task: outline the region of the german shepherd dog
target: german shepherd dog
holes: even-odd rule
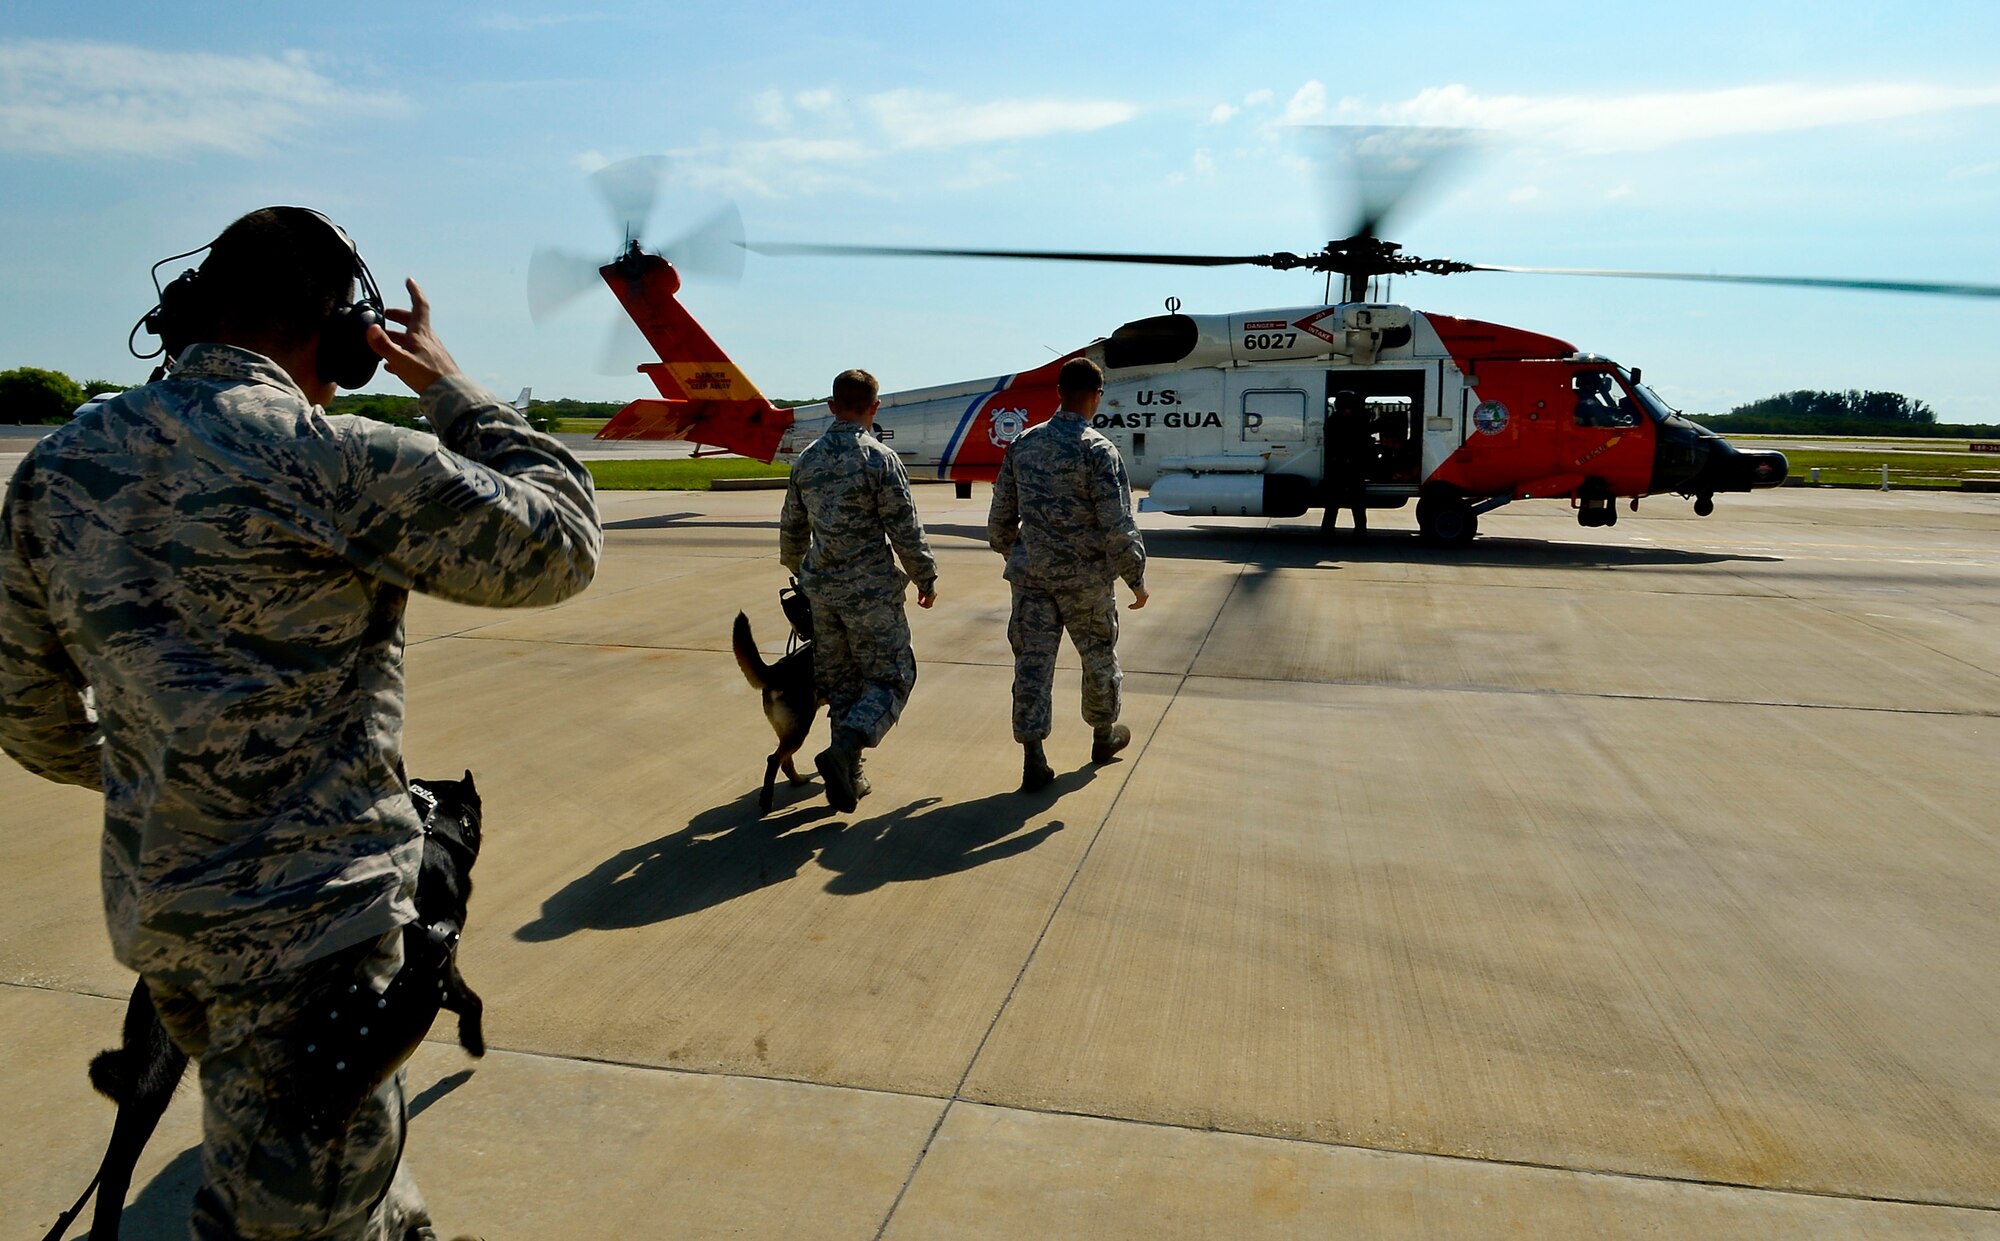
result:
[[[759,803],[761,813],[768,814],[773,808],[775,776],[781,767],[793,786],[807,783],[794,766],[794,756],[803,747],[824,698],[819,696],[815,683],[811,638],[774,663],[767,663],[758,651],[747,616],[740,612],[733,623],[732,645],[738,665],[748,683],[761,692],[763,712],[778,738],[778,746],[768,757]]]
[[[470,770],[458,781],[410,781],[413,798],[423,819],[424,844],[416,900],[419,922],[405,932],[406,965],[398,977],[420,971],[434,973],[435,1008],[427,994],[416,1002],[400,1055],[405,1058],[423,1038],[438,1007],[457,1013],[459,1042],[471,1056],[484,1056],[483,1001],[465,982],[458,969],[456,951],[471,892],[470,872],[481,846],[482,808]],[[143,978],[135,986],[124,1017],[121,1046],[102,1052],[91,1061],[89,1075],[94,1088],[118,1105],[113,1133],[96,1177],[43,1241],[58,1241],[96,1191],[91,1241],[116,1241],[121,1214],[136,1162],[184,1076],[189,1057],[170,1039],[156,1012]],[[412,980],[413,987],[425,988],[429,980]]]

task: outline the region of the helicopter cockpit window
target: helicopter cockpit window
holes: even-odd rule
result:
[[[1576,398],[1575,421],[1579,427],[1622,428],[1638,426],[1640,419],[1638,408],[1629,394],[1613,375],[1605,371],[1579,371],[1572,376],[1572,384]]]
[[[1199,341],[1199,328],[1191,317],[1177,313],[1133,321],[1120,326],[1104,344],[1105,367],[1116,369],[1147,365],[1161,365],[1181,360],[1193,352]]]

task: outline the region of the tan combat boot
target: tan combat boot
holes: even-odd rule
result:
[[[1095,728],[1091,759],[1092,764],[1100,764],[1106,762],[1129,745],[1131,738],[1130,728],[1120,722]]]

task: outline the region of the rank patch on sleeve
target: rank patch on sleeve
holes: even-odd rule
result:
[[[491,471],[467,461],[453,473],[434,484],[429,499],[459,514],[495,500],[501,493],[500,483]]]

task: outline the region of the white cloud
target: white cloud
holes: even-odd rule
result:
[[[1097,100],[1015,99],[969,104],[946,94],[897,89],[864,99],[864,105],[892,146],[905,149],[949,147],[1035,138],[1061,133],[1088,132],[1120,124],[1138,115],[1138,108],[1121,102]]]
[[[1192,158],[1190,168],[1196,175],[1206,176],[1213,173],[1215,169],[1215,163],[1211,153],[1208,149],[1203,148],[1195,151]]]
[[[1515,188],[1507,193],[1506,198],[1510,203],[1523,204],[1534,202],[1544,197],[1542,190],[1536,186],[1529,185]]]
[[[882,195],[895,193],[896,180],[885,181],[874,168],[887,159],[976,152],[979,148],[1061,134],[1088,132],[1123,123],[1139,114],[1137,106],[1117,101],[1037,98],[969,102],[951,94],[899,89],[853,99],[820,87],[786,95],[766,90],[750,98],[750,111],[762,127],[777,135],[748,139],[719,133],[699,146],[673,152],[680,172],[696,187],[723,193],[778,197],[801,193],[837,191]],[[916,175],[916,179],[957,191],[1010,180],[1015,174],[991,156],[968,157],[965,163]]]
[[[1326,113],[1326,93],[1324,85],[1316,80],[1310,80],[1300,87],[1292,96],[1285,109],[1283,120],[1285,124],[1302,124],[1317,120]]]
[[[1345,121],[1500,129],[1590,154],[1652,150],[1683,142],[1730,136],[1778,133],[1899,119],[1956,109],[2000,105],[2000,87],[1954,87],[1912,83],[1881,83],[1828,86],[1781,83],[1691,92],[1650,92],[1619,96],[1549,95],[1482,96],[1461,85],[1429,88],[1408,99],[1380,106],[1345,100],[1324,118]],[[1294,99],[1293,111],[1318,82],[1308,82]]]
[[[1227,122],[1239,113],[1240,109],[1234,105],[1222,103],[1216,105],[1211,111],[1209,119],[1212,124],[1223,124]]]
[[[1267,88],[1252,91],[1245,95],[1243,102],[1244,107],[1258,107],[1270,104],[1274,99],[1274,92]]]
[[[778,129],[786,128],[791,123],[791,112],[782,94],[775,90],[765,90],[752,96],[749,102],[753,116],[761,124],[769,128]]]
[[[127,45],[59,40],[17,40],[0,44],[0,150],[43,155],[179,157],[206,151],[248,156],[262,153],[283,138],[322,122],[398,112],[403,102],[394,93],[352,90],[329,79],[301,52],[273,56],[161,51]]]
[[[780,198],[802,193],[843,192],[878,196],[885,191],[863,170],[877,158],[878,152],[851,137],[801,138],[786,137],[753,141],[733,141],[671,151],[677,175],[693,188],[728,195]]]

